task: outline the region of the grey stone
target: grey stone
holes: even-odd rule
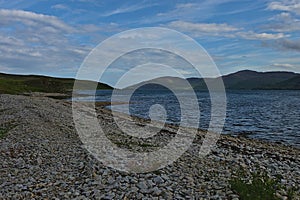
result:
[[[147,184],[143,181],[144,182],[139,182],[137,185],[138,188],[143,189],[147,189],[148,188]]]
[[[153,180],[155,184],[160,184],[164,182],[164,181],[160,176],[156,176]]]

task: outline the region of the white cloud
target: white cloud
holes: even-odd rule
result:
[[[107,23],[105,24],[97,24],[99,25],[91,24],[84,24],[77,27],[77,32],[82,33],[86,35],[88,33],[95,33],[97,34],[93,36],[99,35],[99,32],[105,33],[103,32],[109,33],[114,32],[118,32],[122,31],[122,30],[119,25],[120,24],[114,23]]]
[[[24,43],[23,41],[14,37],[10,36],[6,36],[0,35],[0,45],[23,45]]]
[[[56,4],[50,7],[53,9],[62,10],[69,10],[69,7],[63,4]]]
[[[288,32],[299,31],[300,29],[300,20],[293,17],[290,13],[286,12],[283,12],[271,18],[270,19],[271,22],[266,25],[263,26],[263,28],[269,30],[279,32]]]
[[[279,39],[287,37],[288,36],[282,33],[257,33],[250,31],[248,32],[240,32],[236,33],[236,35],[244,39],[253,40],[272,40]]]
[[[23,10],[14,10],[0,9],[0,63],[1,69],[11,73],[25,73],[54,74],[66,75],[75,75],[76,70],[85,57],[90,51],[94,45],[105,38],[103,32],[107,33],[119,29],[119,25],[114,23],[108,24],[102,24],[98,26],[93,24],[88,24],[72,26],[66,23],[57,17]],[[80,40],[83,35],[85,40]]]
[[[280,40],[276,40],[276,41],[271,43],[269,42],[264,42],[262,46],[271,47],[275,49],[283,50],[288,51],[293,51],[300,52],[300,40],[281,39]]]
[[[166,25],[168,26],[168,27],[176,29],[180,31],[187,32],[191,34],[196,37],[205,35],[212,36],[220,36],[232,38],[237,37],[249,40],[270,40],[279,39],[287,37],[288,36],[282,33],[256,33],[252,31],[239,31],[242,29],[223,23],[224,24],[208,23],[196,23],[180,21],[174,21]]]
[[[187,31],[192,32],[199,32],[200,35],[202,33],[200,32],[211,33],[217,33],[230,32],[240,30],[237,28],[224,23],[223,24],[209,23],[194,23],[182,21],[174,21],[168,24],[169,27],[176,28]]]
[[[74,29],[70,26],[66,24],[54,16],[39,14],[32,12],[21,10],[16,10],[0,9],[0,15],[1,21],[0,23],[4,24],[8,24],[12,22],[20,22],[24,24],[29,26],[34,27],[38,26],[42,24],[46,27],[52,28],[54,30],[58,32],[59,31],[70,32],[74,32]]]
[[[12,69],[11,68],[0,65],[0,71],[4,71],[8,72]]]
[[[199,20],[199,19],[203,20],[219,14],[221,14],[220,13],[216,11],[216,8],[221,5],[230,2],[234,2],[238,0],[201,0],[203,1],[198,1],[191,3],[181,3],[175,4],[174,8],[171,10],[165,12],[161,12],[156,15],[156,16],[152,18],[146,19],[146,22],[152,23],[156,22],[171,21],[177,20],[188,21]]]
[[[281,1],[277,1],[269,3],[267,9],[272,10],[287,11],[292,12],[298,15],[300,15],[300,0],[285,0]]]
[[[209,23],[196,23],[181,21],[174,21],[167,24],[167,27],[175,29],[181,31],[190,33],[194,36],[196,36],[196,37],[205,35],[214,36],[222,35],[225,33],[231,33],[240,29],[237,28],[224,23],[223,24]]]
[[[290,13],[284,12],[283,12],[279,14],[274,17],[270,18],[276,20],[282,20],[287,21],[292,19],[290,18],[292,18]]]
[[[272,65],[272,66],[277,67],[290,68],[294,68],[295,66],[291,64],[285,63],[275,63],[273,64]]]
[[[142,3],[138,4],[133,4],[135,5],[121,7],[109,12],[103,14],[102,16],[107,17],[118,14],[121,14],[128,13],[144,9],[150,7],[155,6],[155,4],[149,4]]]
[[[291,32],[300,31],[300,19],[298,18],[300,15],[300,0],[280,0],[278,1],[274,1],[269,3],[267,9],[267,10],[278,11],[282,11],[282,13],[278,14],[271,18],[270,19],[270,23],[266,24],[263,28],[273,31],[280,32]]]
[[[32,12],[20,10],[6,10],[2,9],[0,12],[1,23],[0,32],[0,61],[1,69],[11,73],[40,73],[48,74],[63,71],[66,73],[66,67],[74,70],[74,66],[78,66],[84,57],[90,51],[90,47],[78,44],[79,43],[71,39],[67,36],[81,33],[76,28],[65,23],[57,17],[48,15],[40,14]]]

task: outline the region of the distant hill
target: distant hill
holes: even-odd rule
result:
[[[210,82],[212,83],[221,78],[222,78],[226,89],[245,90],[285,90],[283,89],[290,90],[300,90],[300,74],[295,73],[291,72],[259,72],[248,70],[244,70],[238,72],[227,75],[221,77],[213,78],[188,78],[187,80],[190,84],[195,90],[207,90],[206,82]],[[182,87],[184,79],[172,77],[164,77],[160,78],[154,79],[150,81],[159,84],[166,81],[173,84],[179,86],[176,88],[182,90],[187,89]],[[150,90],[157,89],[154,87],[161,88],[150,83],[149,86],[143,86],[143,89]],[[140,86],[145,84],[149,81],[145,81],[134,86]],[[129,89],[133,87],[128,87]]]
[[[37,92],[60,93],[67,93],[72,91],[73,86],[75,79],[69,78],[57,78],[45,76],[33,75],[12,75],[8,74],[0,73],[0,93],[15,94],[25,93],[30,92]],[[98,83],[98,89],[113,89],[110,86],[102,83]],[[88,83],[91,83],[91,81],[80,81],[83,90],[85,89]]]
[[[241,71],[231,74],[222,77],[226,88],[229,89],[284,89],[300,89],[300,84],[298,85],[293,84],[297,79],[299,82],[299,74],[298,74],[291,72],[259,72],[247,70],[243,70],[245,71]]]
[[[270,90],[300,90],[300,74],[289,72],[259,72],[248,70],[244,70],[217,78],[205,78],[205,80],[202,78],[188,78],[187,80],[195,90],[207,90],[206,84],[205,82],[213,82],[221,78],[223,79],[226,89],[249,90],[261,90],[265,89]],[[0,73],[0,93],[17,94],[31,92],[65,93],[71,93],[75,79],[69,78],[58,78],[36,75],[13,75]],[[150,84],[143,86],[142,90],[157,90],[163,88],[158,85],[166,81],[172,84],[177,89],[184,90],[188,88],[181,87],[186,80],[175,77],[164,77],[155,79],[150,81],[157,84]],[[98,83],[97,89],[114,89],[106,84]],[[80,89],[89,89],[87,86],[91,81],[82,80]],[[148,81],[137,84],[136,86],[140,86],[148,82]]]
[[[181,78],[175,77],[163,77],[159,78],[153,79],[149,81],[145,81],[132,86],[127,87],[126,89],[129,89],[138,88],[141,86],[142,86],[141,90],[160,90],[165,89],[160,85],[163,85],[165,83],[172,85],[174,88],[184,90],[189,88],[185,87],[187,88],[181,87],[188,81],[186,80]]]
[[[292,78],[288,79],[287,80],[276,83],[274,86],[275,87],[283,89],[298,89],[299,91],[300,87],[300,76],[298,73],[298,75]]]

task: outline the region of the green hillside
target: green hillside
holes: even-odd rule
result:
[[[17,94],[31,92],[36,92],[59,93],[67,93],[72,91],[73,86],[75,79],[67,78],[56,78],[44,76],[32,75],[12,75],[0,73],[0,93],[13,94]],[[113,89],[110,86],[102,83],[98,83],[97,89]],[[81,81],[82,89],[86,88],[87,84],[92,82],[90,81]]]
[[[289,79],[275,84],[275,87],[283,88],[284,89],[286,88],[291,89],[300,90],[300,75],[298,75],[294,77]]]

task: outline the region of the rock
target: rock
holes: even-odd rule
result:
[[[136,193],[139,189],[136,187],[131,187],[130,190],[130,192]]]
[[[115,181],[116,180],[112,177],[111,176],[108,180],[108,184],[112,185]]]
[[[136,196],[137,199],[141,199],[145,196],[141,193],[138,193]]]
[[[37,159],[38,166],[39,165],[43,164],[42,163],[42,160],[39,156]]]
[[[158,196],[163,192],[157,187],[154,187],[152,190],[153,195]]]
[[[151,187],[155,185],[152,181],[153,180],[148,180],[147,183],[148,187]]]
[[[164,181],[160,176],[156,176],[153,180],[155,184],[160,184],[164,182]]]
[[[78,166],[80,170],[83,170],[85,166],[83,162],[80,162]]]
[[[147,194],[151,193],[151,190],[147,189],[140,189],[140,192],[143,194]]]
[[[230,136],[221,135],[215,150],[204,159],[197,156],[206,133],[201,132],[195,137],[193,145],[179,159],[165,167],[150,173],[139,174],[122,172],[107,166],[100,162],[83,147],[75,128],[72,116],[72,108],[70,102],[54,100],[44,97],[32,97],[5,95],[0,94],[0,129],[8,120],[16,122],[15,126],[4,138],[0,138],[0,163],[1,167],[0,174],[0,199],[45,199],[54,197],[58,199],[164,199],[229,199],[239,200],[239,196],[233,193],[229,181],[234,177],[241,166],[246,169],[248,176],[252,172],[265,171],[269,177],[276,177],[280,174],[280,184],[289,188],[300,185],[299,150],[286,146],[250,140],[246,138],[234,138]],[[120,131],[108,111],[97,107],[97,113],[101,127],[106,131],[106,136],[114,142],[118,141],[123,143],[142,144],[139,139],[127,136]],[[146,143],[164,146],[174,137],[177,128],[167,125],[155,137],[146,139]],[[282,199],[287,199],[287,189],[283,187],[275,194]],[[132,144],[132,151],[138,152],[142,149]],[[127,119],[120,118],[120,122],[127,124]],[[297,190],[295,196],[300,196]],[[249,181],[249,177],[244,178]]]
[[[137,185],[138,188],[140,189],[144,189],[144,190],[148,188],[147,184],[143,181],[144,182],[139,182]]]
[[[162,174],[161,177],[162,178],[166,181],[170,180],[169,179],[169,177],[164,174]]]

